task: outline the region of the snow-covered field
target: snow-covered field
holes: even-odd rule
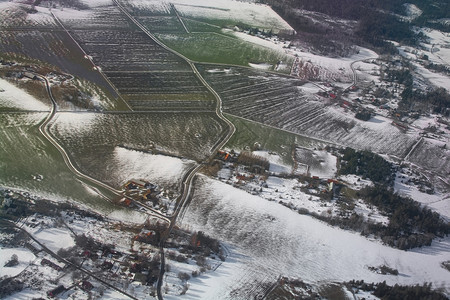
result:
[[[23,90],[10,83],[4,79],[0,78],[0,107],[14,108],[15,109],[37,111],[48,111],[50,108],[50,106],[32,96]]]
[[[441,31],[428,28],[422,28],[418,31],[427,37],[427,41],[421,43],[421,47],[417,49],[407,46],[403,46],[397,45],[400,54],[404,57],[413,61],[415,72],[429,83],[436,87],[442,87],[450,91],[450,77],[444,73],[430,70],[422,66],[423,62],[418,63],[419,59],[425,55],[428,57],[428,61],[439,65],[450,66],[450,39],[449,34]]]
[[[440,192],[435,192],[435,194],[429,194],[422,192],[415,186],[411,184],[407,184],[397,177],[394,184],[394,190],[401,195],[409,197],[418,202],[437,212],[446,218],[450,220],[450,193],[444,194]]]
[[[312,69],[317,73],[315,79],[326,81],[336,81],[351,82],[353,74],[351,68],[351,64],[356,61],[361,61],[373,58],[377,58],[378,54],[369,49],[361,47],[356,48],[357,53],[348,57],[340,58],[335,58],[318,55],[293,47],[288,47],[290,43],[289,41],[282,42],[275,37],[273,38],[266,38],[254,36],[241,32],[233,32],[233,35],[245,41],[269,48],[286,54],[292,57],[297,57],[296,63],[298,63],[305,67]]]
[[[75,245],[73,237],[71,233],[68,229],[58,228],[47,228],[45,229],[39,228],[36,232],[31,232],[37,239],[51,250],[56,253],[59,249],[71,247]]]
[[[50,26],[56,25],[55,24],[47,8],[40,7],[36,6],[35,8],[37,12],[33,14],[28,14],[25,10],[29,7],[22,4],[9,1],[0,2],[0,26],[4,27],[23,26],[37,26],[41,25]]]
[[[270,172],[279,173],[289,173],[292,171],[292,167],[283,162],[283,158],[278,155],[279,154],[269,152],[267,151],[253,151],[252,153],[255,155],[260,156],[265,158],[269,161],[270,165],[269,170]]]
[[[33,254],[30,250],[23,248],[5,248],[0,246],[0,278],[4,276],[12,277],[17,275],[25,269],[35,258]],[[13,254],[17,255],[18,261],[18,265],[11,267],[6,267],[5,265],[11,258]]]
[[[171,2],[176,8],[179,13],[184,17],[232,21],[247,24],[256,27],[271,29],[275,32],[285,29],[288,30],[293,30],[292,27],[277,14],[267,5],[258,4],[249,2],[226,0],[217,0],[213,2],[206,0],[177,0]],[[165,1],[157,0],[148,1],[146,0],[130,0],[129,3],[134,6],[157,12],[163,12],[167,13],[170,9]]]
[[[369,240],[359,235],[331,227],[310,217],[298,214],[286,208],[246,193],[223,183],[203,177],[199,181],[194,198],[183,220],[183,224],[187,224],[196,230],[202,230],[211,236],[215,236],[226,243],[231,250],[228,259],[214,274],[198,283],[193,281],[185,298],[210,299],[253,298],[259,291],[257,283],[274,282],[279,275],[298,277],[306,282],[317,283],[323,281],[342,281],[354,279],[362,279],[368,282],[378,282],[386,280],[387,284],[413,284],[427,282],[432,282],[434,287],[442,287],[448,290],[450,286],[448,271],[441,267],[440,263],[449,259],[450,238],[434,241],[431,247],[409,251],[402,251],[385,246],[376,241]],[[382,275],[369,271],[368,266],[386,265],[399,270],[400,276]],[[253,292],[245,291],[245,287],[252,284]]]
[[[191,160],[183,160],[179,158],[172,157],[161,155],[156,155],[138,151],[125,149],[117,146],[114,150],[114,156],[113,160],[115,170],[111,170],[112,173],[116,175],[119,181],[123,183],[131,179],[143,179],[157,183],[163,183],[172,182],[176,179],[180,179],[188,169],[195,165],[195,162]]]

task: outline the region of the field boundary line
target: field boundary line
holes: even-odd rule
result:
[[[116,93],[117,95],[126,106],[132,111],[134,111],[133,110],[127,101],[123,98],[121,94],[117,88],[104,73],[93,61],[91,57],[85,51],[63,24],[52,11],[51,14],[55,20],[61,27],[82,52],[83,53],[85,58],[88,59],[93,66],[99,73],[108,83],[111,87]]]

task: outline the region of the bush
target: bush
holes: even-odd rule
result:
[[[178,278],[183,281],[186,281],[190,279],[190,275],[184,272],[179,272],[178,274]]]
[[[4,267],[13,267],[19,264],[18,260],[18,256],[15,254],[13,254],[10,259],[10,260],[5,263]]]

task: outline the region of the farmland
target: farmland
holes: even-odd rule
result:
[[[255,64],[267,64],[271,66],[267,68],[274,71],[277,64],[281,61],[289,65],[293,63],[293,59],[282,52],[247,42],[231,36],[216,33],[202,32],[203,33],[179,34],[159,34],[157,35],[164,43],[192,60],[202,62],[218,63],[238,65],[249,66],[250,63]]]
[[[51,131],[58,139],[62,145],[73,158],[80,169],[98,179],[106,182],[118,188],[131,178],[124,178],[122,172],[130,167],[123,164],[123,159],[130,155],[131,159],[140,153],[149,155],[162,154],[199,161],[210,155],[211,148],[223,137],[225,124],[215,118],[213,113],[115,113],[107,114],[85,113],[58,113],[51,126]],[[182,173],[174,178],[166,178],[164,183],[172,186],[177,190]],[[195,163],[192,160],[189,164]]]
[[[282,157],[284,163],[294,166],[293,158],[292,154],[296,146],[306,147],[308,148],[323,147],[328,143],[326,143],[310,138],[271,127],[263,124],[250,121],[230,115],[226,115],[229,120],[232,121],[236,128],[236,132],[226,145],[226,149],[232,149],[240,151],[245,150],[255,150],[262,149],[276,153]]]
[[[59,152],[46,140],[41,136],[38,130],[38,126],[46,115],[45,113],[1,113],[0,118],[2,131],[0,131],[0,155],[1,159],[0,170],[0,185],[9,187],[28,190],[45,196],[51,199],[66,199],[87,204],[93,207],[104,208],[111,206],[107,202],[96,193],[89,185],[75,177],[66,166]],[[101,191],[109,195],[107,191]]]
[[[222,27],[244,26],[251,27],[255,27],[276,33],[283,30],[292,30],[292,27],[269,7],[270,6],[247,2],[238,2],[225,0],[215,1],[213,6],[208,0],[198,0],[194,1],[184,0],[179,0],[170,4],[160,1],[125,0],[122,1],[129,11],[136,15],[166,15],[170,14],[174,15],[175,11],[182,17],[194,19]]]
[[[85,16],[81,15],[79,21],[84,21],[82,26],[77,22],[63,14],[60,20],[70,31],[75,39],[92,60],[110,80],[125,100],[127,100],[133,110],[171,109],[210,110],[215,107],[215,99],[194,74],[188,63],[173,53],[163,48],[140,30],[136,29],[128,20],[123,20],[120,27],[107,28],[89,15]],[[95,15],[109,12],[99,11]],[[115,13],[121,13],[116,9]]]
[[[293,62],[293,58],[287,55],[282,51],[276,50],[249,42],[235,37],[227,32],[236,25],[246,29],[251,28],[257,24],[258,30],[269,32],[277,32],[281,30],[291,30],[290,26],[268,7],[249,3],[238,2],[232,5],[226,1],[216,2],[217,9],[199,4],[184,2],[170,4],[154,2],[124,1],[124,6],[135,18],[165,44],[193,61],[230,64],[248,66],[252,64],[267,64],[269,70],[277,70],[276,66],[281,61],[290,66]],[[206,10],[201,16],[197,15],[199,11]],[[243,10],[236,8],[241,5]],[[283,68],[282,72],[289,72]],[[204,4],[208,3],[199,1]]]
[[[400,157],[405,156],[418,139],[416,137],[407,135],[381,117],[366,123],[360,121],[332,106],[324,99],[310,93],[308,88],[303,88],[302,82],[297,79],[235,67],[226,68],[218,66],[203,66],[198,67],[205,78],[219,94],[223,101],[224,111],[237,116],[293,132],[343,145],[347,145],[357,148],[370,150]]]
[[[282,278],[305,280],[304,289],[326,293],[338,290],[340,298],[355,296],[337,286],[352,279],[397,284],[421,284],[426,281],[448,293],[448,251],[450,242],[448,222],[449,124],[443,104],[436,110],[430,105],[427,112],[400,111],[406,85],[397,78],[403,75],[411,80],[411,92],[417,81],[410,64],[399,56],[387,60],[371,50],[353,44],[344,50],[346,57],[327,57],[295,40],[293,29],[266,4],[229,0],[176,0],[170,3],[159,0],[45,0],[36,7],[0,1],[0,214],[11,219],[7,229],[31,236],[42,251],[26,247],[25,240],[12,244],[21,256],[13,278],[0,279],[1,290],[6,281],[24,284],[25,288],[9,297],[40,297],[64,284],[60,298],[107,298],[172,299],[184,296],[190,299],[260,299],[283,286],[296,289]],[[11,256],[10,246],[1,235],[0,252]],[[97,217],[72,205],[76,202],[102,214]],[[84,271],[88,278],[81,277],[74,268]],[[394,270],[389,274],[379,273],[380,269]],[[414,199],[401,198],[396,192]]]

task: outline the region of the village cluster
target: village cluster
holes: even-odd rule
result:
[[[35,197],[26,192],[7,190],[1,190],[2,229],[0,233],[2,264],[2,298],[15,293],[20,293],[34,298],[45,297],[69,297],[75,299],[89,299],[124,294],[139,298],[157,294],[155,284],[160,274],[160,259],[159,244],[161,236],[167,230],[167,223],[149,219],[143,224],[131,224],[107,219],[100,215],[80,209],[70,204],[53,202]],[[202,233],[175,228],[167,240],[165,293],[178,295],[187,291],[189,287],[188,280],[219,266],[224,258],[225,253],[217,241],[206,236]]]

